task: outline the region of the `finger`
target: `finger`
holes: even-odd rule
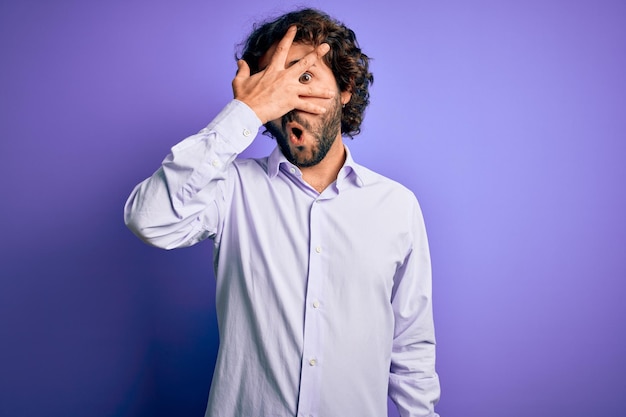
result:
[[[330,45],[327,43],[322,43],[316,48],[315,52],[317,53],[318,57],[319,58],[320,58],[327,54],[330,50]]]
[[[330,99],[336,97],[337,91],[332,89],[302,85],[298,90],[298,96],[304,98],[313,98]]]
[[[245,60],[241,59],[237,61],[237,70],[236,77],[234,78],[245,79],[250,77],[250,68]]]
[[[283,68],[287,58],[288,52],[292,44],[297,32],[297,25],[291,25],[277,46],[272,57],[271,62],[280,65],[280,68]]]
[[[318,115],[323,114],[327,111],[327,108],[318,104],[312,103],[314,102],[304,99],[300,99],[296,104],[294,108],[301,111],[309,113]]]
[[[330,49],[330,47],[328,44],[324,43],[311,52],[306,55],[290,68],[290,70],[299,73],[303,72],[307,70],[317,62],[319,58],[323,57]]]

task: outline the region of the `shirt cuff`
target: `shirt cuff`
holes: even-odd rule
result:
[[[233,98],[204,130],[215,131],[220,138],[231,146],[235,153],[239,154],[249,146],[257,135],[258,131],[262,125],[261,121],[253,110],[247,104]]]

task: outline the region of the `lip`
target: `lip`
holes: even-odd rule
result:
[[[298,146],[303,144],[304,142],[305,128],[300,124],[294,121],[290,121],[285,125],[285,129],[288,134],[289,139],[292,144]]]

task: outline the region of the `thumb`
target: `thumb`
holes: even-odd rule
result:
[[[246,61],[240,58],[237,62],[237,67],[238,67],[236,75],[236,78],[248,78],[250,75],[250,68]]]

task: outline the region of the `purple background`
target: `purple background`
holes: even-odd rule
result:
[[[409,186],[419,197],[425,214],[432,248],[439,370],[443,391],[438,411],[445,417],[619,416],[625,411],[624,378],[626,371],[626,220],[626,3],[620,0],[434,1],[391,1],[377,2],[321,0],[309,2],[340,18],[356,31],[363,47],[374,59],[375,83],[363,133],[349,145],[358,161]],[[205,126],[231,97],[230,82],[235,70],[234,47],[259,17],[291,9],[288,1],[168,1],[5,1],[0,2],[0,163],[2,235],[0,253],[0,416],[202,416],[209,387],[217,345],[210,241],[185,250],[167,252],[145,246],[122,225],[122,206],[133,185],[152,173],[173,144]],[[271,140],[261,136],[246,154],[265,155],[274,146]]]

